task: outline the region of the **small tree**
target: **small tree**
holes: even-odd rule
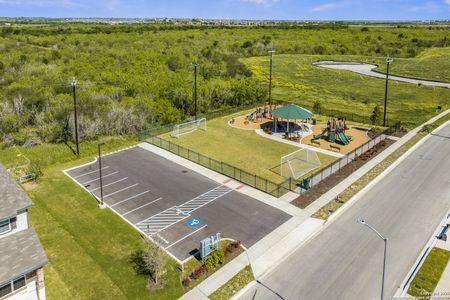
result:
[[[313,105],[313,109],[314,113],[321,114],[322,110],[322,106],[320,101],[318,100],[316,100]]]
[[[373,124],[375,125],[379,123],[380,118],[381,114],[381,110],[379,105],[377,104],[374,108],[371,116],[370,119],[372,123]]]
[[[163,252],[159,246],[146,239],[145,246],[143,253],[143,259],[144,267],[145,271],[149,274],[156,284],[158,284],[158,280],[166,273],[166,266],[167,260]]]

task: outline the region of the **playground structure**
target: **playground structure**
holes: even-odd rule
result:
[[[348,145],[352,139],[352,136],[346,136],[345,133],[348,128],[344,119],[340,118],[336,119],[330,119],[327,124],[327,127],[323,128],[322,133],[318,134],[319,135],[314,135],[310,142],[320,139],[324,139],[331,143],[335,143],[339,142],[344,145]]]
[[[264,119],[272,119],[272,111],[274,106],[266,103],[263,107],[256,107],[255,111],[246,116],[245,122],[257,122],[262,123]]]

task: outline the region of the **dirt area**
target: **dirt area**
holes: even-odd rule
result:
[[[306,207],[350,175],[373,158],[375,157],[385,149],[394,143],[394,141],[389,139],[385,139],[375,146],[367,151],[350,163],[337,172],[333,174],[291,202],[294,205],[302,209]]]
[[[325,138],[315,140],[321,144],[311,143],[313,135],[321,134],[323,130],[326,126],[325,124],[320,124],[312,127],[313,134],[304,137],[300,143],[312,146],[327,150],[338,152],[344,154],[346,154],[357,148],[368,141],[370,139],[367,135],[367,130],[360,128],[354,127],[350,127],[345,133],[346,136],[350,136],[353,138],[348,145],[344,145],[339,143],[332,143],[328,142]],[[332,145],[340,148],[338,149],[329,147]]]
[[[233,127],[246,130],[250,130],[261,129],[267,125],[272,123],[272,119],[263,118],[257,121],[256,120],[250,121],[246,121],[246,116],[239,116],[229,121],[228,124]]]

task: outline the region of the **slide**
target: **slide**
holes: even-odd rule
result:
[[[331,131],[329,137],[329,142],[334,143],[335,141],[335,132],[333,131]]]
[[[327,129],[324,129],[321,134],[315,135],[312,139],[312,140],[316,140],[321,138],[325,136],[325,134],[327,131]]]
[[[349,142],[347,138],[343,132],[339,132],[338,135],[339,140],[345,145],[349,144]]]

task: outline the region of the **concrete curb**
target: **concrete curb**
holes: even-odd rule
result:
[[[430,238],[417,259],[394,295],[393,298],[394,299],[405,297],[410,285],[413,278],[419,270],[423,264],[426,258],[431,250],[436,244],[438,240],[437,236],[441,230],[445,225],[450,218],[450,210],[448,210],[447,214],[442,220],[436,229],[434,233]]]
[[[325,223],[331,223],[341,215],[357,201],[369,190],[376,184],[380,181],[387,175],[413,152],[419,147],[423,144],[431,137],[433,133],[437,132],[448,124],[450,124],[450,121],[446,121],[431,133],[430,133],[424,137],[409,149],[386,169],[370,182],[362,189],[343,205],[334,213],[329,216]],[[405,143],[409,141],[409,139]]]

